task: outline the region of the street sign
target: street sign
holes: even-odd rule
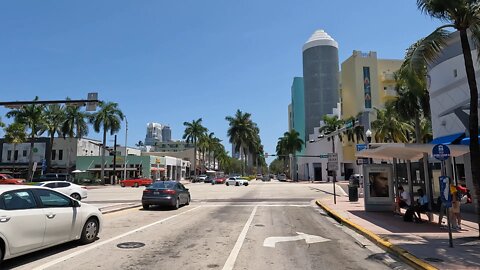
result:
[[[356,150],[357,152],[361,151],[365,149],[367,149],[367,145],[365,144],[356,144]]]
[[[439,177],[440,185],[440,193],[441,199],[446,208],[448,208],[452,207],[452,195],[450,191],[450,185],[449,187],[450,178],[447,176],[441,176]]]
[[[86,111],[96,111],[97,103],[98,102],[87,102]],[[87,98],[87,100],[98,100],[98,93],[94,92],[95,93],[88,93]]]
[[[318,157],[323,158],[328,158],[328,154],[320,154],[320,156]]]
[[[350,129],[348,128],[352,128],[354,124],[354,120],[348,120],[350,121],[346,121],[345,124],[345,128]]]
[[[327,165],[327,170],[332,171],[337,171],[338,169],[338,162],[328,162]]]
[[[356,163],[357,165],[368,164],[369,159],[367,158],[357,158]]]
[[[438,144],[433,147],[432,152],[433,157],[441,161],[447,160],[450,156],[450,150],[448,146],[446,146],[448,145]]]
[[[334,163],[338,162],[338,154],[336,153],[328,153],[328,162],[333,162],[331,163],[336,162]]]

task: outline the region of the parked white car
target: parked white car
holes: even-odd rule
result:
[[[76,185],[76,184],[70,182],[64,181],[44,181],[46,182],[41,182],[36,185],[51,188],[63,193],[79,201],[88,197],[88,192],[85,186]]]
[[[0,246],[0,261],[11,258],[70,241],[77,240],[84,244],[94,242],[103,225],[102,215],[98,208],[78,201],[52,189],[37,186],[17,185],[1,185],[0,190]]]
[[[225,182],[226,185],[229,186],[231,185],[236,186],[240,186],[242,185],[247,186],[249,185],[249,181],[240,177],[229,177]]]

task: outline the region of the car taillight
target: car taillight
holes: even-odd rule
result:
[[[176,191],[174,190],[172,190],[168,189],[170,190],[165,190],[164,193],[167,194],[176,194]]]
[[[151,190],[146,189],[142,192],[145,193],[150,193],[153,191]]]

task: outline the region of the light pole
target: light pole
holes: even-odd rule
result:
[[[125,150],[124,167],[124,180],[128,179],[127,178],[127,171],[126,167],[127,163],[128,149],[127,145],[128,129],[128,121],[126,116],[124,116],[125,118],[125,128],[126,126],[125,135]]]
[[[367,129],[367,131],[365,133],[367,140],[366,150],[367,149],[371,148],[370,147],[370,145],[372,137],[372,131],[369,129]],[[371,159],[368,159],[368,164],[371,164],[372,163]]]

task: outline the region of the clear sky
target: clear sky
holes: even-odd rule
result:
[[[253,119],[260,127],[260,135],[267,153],[274,153],[277,140],[288,128],[287,107],[290,102],[290,88],[294,76],[302,76],[302,46],[316,29],[325,29],[339,44],[339,58],[341,63],[351,55],[353,50],[376,51],[379,58],[402,59],[406,48],[415,41],[431,32],[439,23],[418,12],[415,0],[334,0],[245,0],[241,1],[225,0],[129,0],[52,1],[48,0],[5,0],[0,2],[0,101],[31,100],[37,95],[42,99],[85,98],[88,92],[98,92],[101,100],[118,102],[129,121],[129,146],[144,139],[148,121],[171,125],[173,139],[180,139],[184,130],[183,122],[203,118],[203,124],[225,143],[227,150],[232,150],[225,133],[228,127],[225,116],[234,114],[237,109],[251,113]],[[9,110],[0,108],[2,120],[9,122],[3,115]],[[119,141],[124,142],[124,128],[119,134]],[[89,138],[102,138],[91,130]]]

